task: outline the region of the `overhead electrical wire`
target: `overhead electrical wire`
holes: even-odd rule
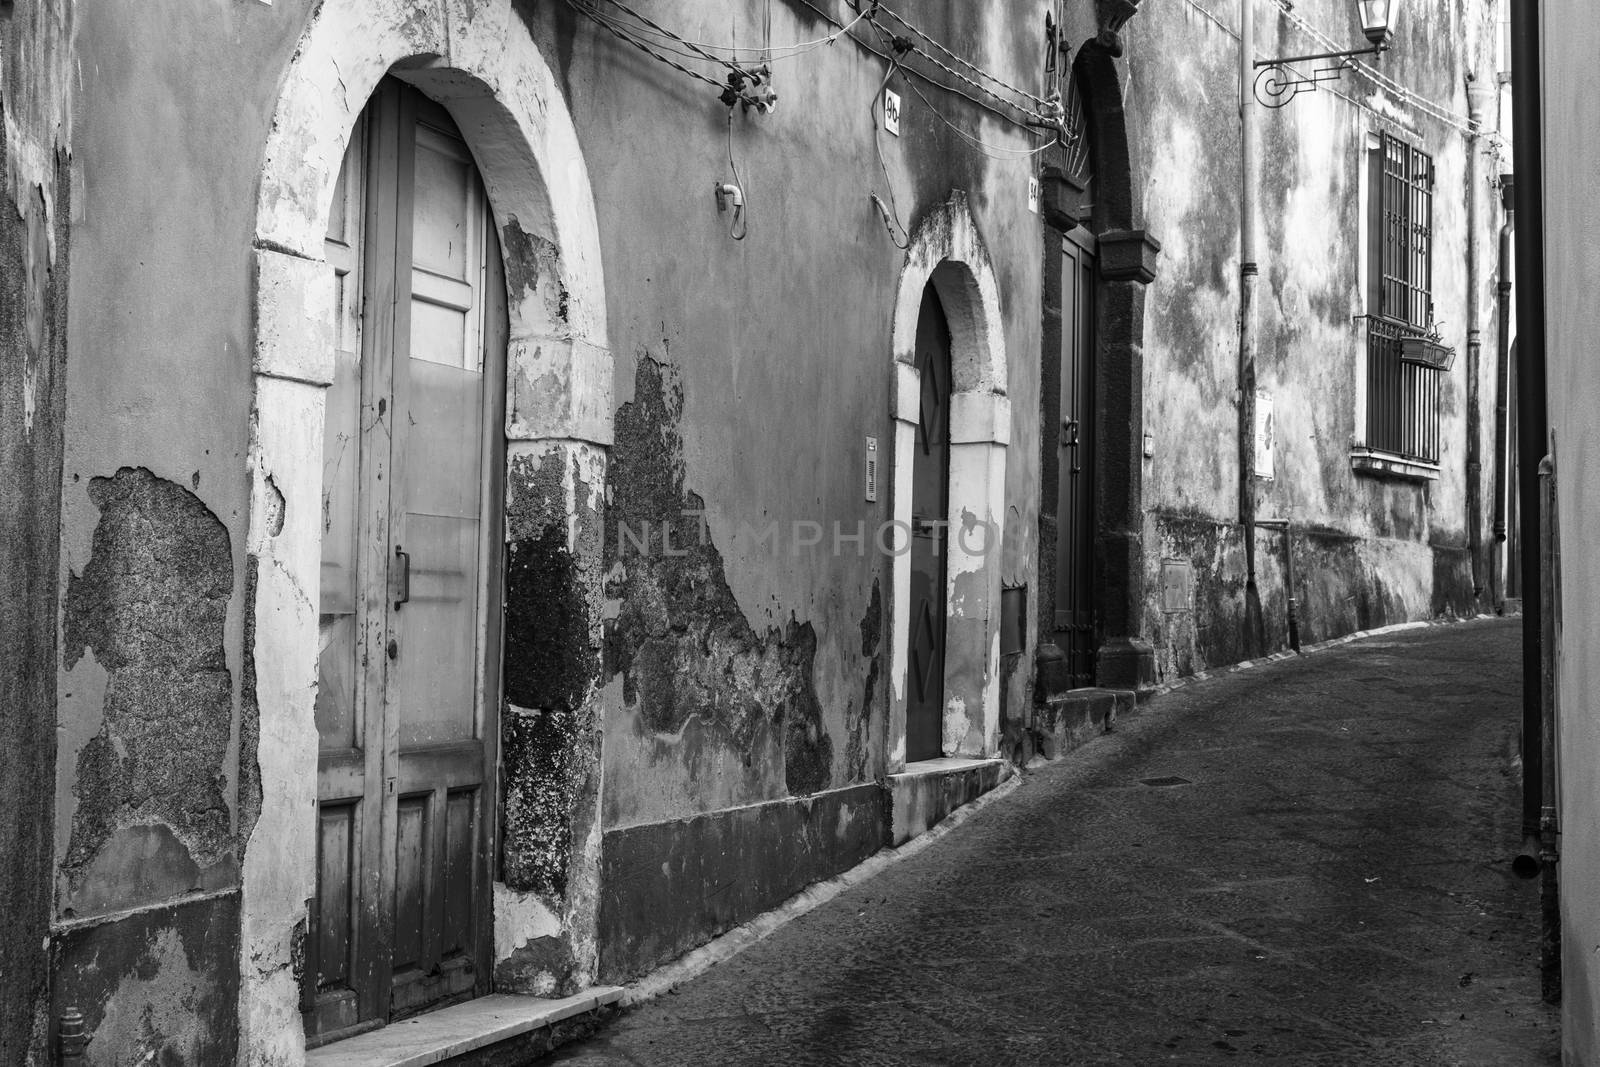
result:
[[[705,83],[720,91],[726,88],[723,84],[699,72],[686,67],[618,28],[597,14],[586,5],[572,0],[568,0],[570,6],[586,16],[613,35],[659,61],[690,77]]]
[[[864,50],[885,60],[899,62],[902,72],[919,78],[929,85],[965,99],[1010,124],[1032,132],[1035,127],[1027,121],[1020,121],[1013,115],[1001,110],[960,88],[940,81],[923,72],[907,66],[902,61],[896,60],[891,53],[881,50],[854,33],[845,35]],[[817,14],[830,24],[842,30],[845,26],[811,0],[798,0],[803,5]],[[989,93],[1006,106],[1031,118],[1042,121],[1050,121],[1048,117]],[[934,63],[923,49],[915,49],[917,54]],[[886,29],[878,24],[879,33],[887,34]],[[867,10],[870,19],[870,6]]]
[[[875,10],[882,10],[929,44],[986,79],[1047,108],[1054,103],[1019,89],[955,54],[896,13],[864,0],[856,17],[844,23],[808,0],[800,1],[834,27],[836,32],[813,40],[775,48],[737,47],[691,41],[643,16],[621,0],[603,0],[638,21],[640,26],[624,23],[596,9],[594,0],[567,0],[570,5],[624,41],[679,70],[724,90],[724,85],[700,73],[689,70],[661,53],[669,53],[683,59],[709,62],[747,78],[754,73],[734,59],[717,55],[715,51],[768,53],[764,62],[792,58],[831,44],[843,36],[886,61],[895,61],[903,73],[915,76],[930,85],[968,100],[1008,123],[1032,133],[1049,126],[1057,117],[1001,96],[938,59],[912,40],[893,34],[874,17]],[[957,87],[908,66],[894,57],[896,40],[907,43],[904,49],[999,104],[1024,116],[1024,121]],[[852,32],[863,20],[874,26],[887,43],[888,52],[878,49]],[[655,38],[647,43],[639,37]]]
[[[1476,136],[1484,133],[1479,123],[1425,97],[1385,74],[1372,64],[1352,59],[1352,65],[1356,72],[1433,118],[1467,134]],[[1297,14],[1282,0],[1275,1],[1286,19],[1318,42],[1331,49],[1338,49],[1338,45],[1332,38]],[[1491,134],[1492,139],[1499,140]]]
[[[1024,149],[993,145],[963,130],[942,113],[914,83],[908,79],[905,85],[941,122],[959,136],[976,147],[981,151],[995,158],[1021,158],[1040,154],[1060,142],[1059,137],[1054,137],[1048,142],[1040,146]]]
[[[895,72],[899,68],[897,60],[891,58],[883,79],[869,101],[869,121],[873,130],[874,147],[889,200],[889,207],[874,192],[868,195],[877,208],[895,246],[902,250],[908,249],[910,242],[909,232],[900,220],[892,182],[882,150],[882,124],[878,121],[877,110],[880,101],[884,99],[886,89]]]
[[[882,11],[911,33],[919,37],[955,62],[972,70],[985,79],[1033,102],[1041,106],[1049,105],[1049,101],[1026,90],[1016,87],[956,54],[894,10],[890,8],[880,0],[877,4],[863,9],[863,15],[873,10],[873,6]]]
[[[1469,135],[1481,135],[1478,124],[1419,94],[1384,74],[1370,64],[1351,59],[1349,63],[1353,71],[1428,116]],[[1289,22],[1331,51],[1340,50],[1341,46],[1332,38],[1296,14],[1281,0],[1274,1]],[[1211,10],[1196,0],[1183,0],[1187,5],[1236,40],[1240,39],[1240,33]],[[1331,86],[1322,86],[1324,90],[1356,107],[1377,114],[1381,113],[1369,104]]]
[[[713,53],[726,52],[730,54],[725,62],[737,63],[740,53],[749,53],[763,61],[777,61],[794,58],[835,43],[844,32],[852,28],[867,16],[863,12],[831,34],[820,38],[783,45],[771,46],[746,46],[714,44],[702,41],[693,41],[668,31],[647,29],[637,31],[644,36],[677,42]],[[663,50],[672,50],[663,45]]]

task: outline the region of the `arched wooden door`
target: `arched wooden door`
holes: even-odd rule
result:
[[[499,656],[499,544],[506,316],[499,254],[478,174],[462,137],[442,107],[391,78],[383,83],[357,126],[335,196],[326,248],[337,289],[336,373],[326,398],[317,724],[319,728],[317,881],[302,997],[308,1039],[314,1044],[487,991],[490,977],[489,867]]]
[[[913,761],[942,756],[948,524],[949,449],[949,418],[951,387],[951,343],[948,322],[932,285],[925,289],[918,320],[915,359],[921,385],[915,449],[912,464],[910,613],[906,734],[906,760]]]

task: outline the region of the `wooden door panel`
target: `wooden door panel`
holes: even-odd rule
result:
[[[476,885],[478,820],[477,813],[480,790],[469,788],[449,791],[443,829],[445,838],[441,930],[441,955],[447,959],[455,957],[472,958],[475,950],[472,915],[476,907]]]
[[[394,923],[392,939],[392,958],[396,984],[403,982],[405,973],[411,971],[426,971],[430,965],[425,949],[427,877],[430,857],[428,826],[431,792],[399,797],[396,816],[396,851]]]
[[[1095,321],[1095,258],[1091,247],[1070,237],[1062,241],[1062,341],[1058,479],[1056,585],[1054,641],[1066,654],[1073,685],[1093,685],[1094,609],[1093,601],[1095,389],[1096,342]]]

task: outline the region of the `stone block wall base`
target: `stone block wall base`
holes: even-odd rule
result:
[[[956,810],[994,788],[1011,775],[1011,765],[1000,758],[980,759],[947,757],[938,759],[908,763],[902,772],[888,776],[885,787],[889,794],[890,846],[897,846],[925,832]]]
[[[1157,683],[1154,647],[1148,642],[1138,639],[1123,638],[1110,640],[1097,652],[1096,681],[1102,688],[1131,690],[1142,693],[1154,689]]]
[[[1133,712],[1137,701],[1136,693],[1131,689],[1079,688],[1051,696],[1036,706],[1033,732],[1035,752],[1047,759],[1053,759],[1112,729],[1118,717]]]

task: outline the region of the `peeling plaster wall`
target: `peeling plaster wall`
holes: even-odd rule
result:
[[[1274,479],[1258,481],[1261,519],[1292,518],[1301,641],[1321,640],[1371,625],[1478,611],[1466,546],[1467,197],[1478,199],[1480,363],[1482,486],[1492,485],[1493,430],[1494,236],[1499,222],[1490,181],[1502,168],[1484,145],[1477,186],[1468,186],[1468,137],[1349,74],[1332,88],[1302,94],[1285,108],[1256,110],[1260,134],[1258,388],[1272,396],[1277,424]],[[1145,326],[1145,420],[1156,454],[1145,462],[1145,627],[1157,650],[1158,676],[1167,678],[1246,658],[1245,561],[1237,515],[1238,191],[1237,40],[1186,3],[1149,5],[1128,25],[1128,108],[1133,152],[1145,175],[1146,226],[1163,241],[1158,278],[1149,286]],[[1365,348],[1363,263],[1367,229],[1361,201],[1366,137],[1384,128],[1431,153],[1436,165],[1433,264],[1435,315],[1458,360],[1444,380],[1440,477],[1424,484],[1354,474],[1349,450],[1364,439]],[[1493,80],[1492,5],[1484,0],[1450,0],[1405,8],[1381,72],[1463,117],[1467,111],[1465,72]],[[1256,548],[1267,652],[1287,645],[1282,535],[1258,528]],[[1269,4],[1259,4],[1256,27],[1263,56],[1323,50]],[[1337,40],[1360,40],[1347,3],[1318,0],[1295,5],[1295,13]],[[1164,560],[1191,564],[1190,609],[1164,612],[1161,593]],[[1237,5],[1204,3],[1230,26],[1237,26]]]
[[[68,298],[75,4],[25,1],[0,9],[0,547],[0,647],[5,663],[0,678],[0,782],[5,782],[10,816],[0,820],[0,899],[7,902],[0,924],[0,1062],[20,1063],[40,1055],[47,996],[56,710],[57,586]]]
[[[1006,393],[1032,397],[1037,387],[1040,220],[1027,209],[1029,161],[975,153],[906,89],[900,138],[882,134],[887,188],[865,112],[884,76],[884,63],[844,40],[775,67],[780,106],[770,117],[734,112],[730,148],[747,193],[749,236],[735,243],[708,190],[730,179],[728,114],[708,88],[638,56],[562,5],[517,5],[558,67],[595,185],[611,311],[617,421],[607,516],[601,973],[619,977],[711,936],[798,887],[751,873],[755,888],[727,909],[711,899],[727,881],[712,860],[737,848],[753,873],[788,863],[782,836],[741,831],[743,811],[804,807],[812,796],[860,806],[888,763],[884,712],[893,675],[891,560],[872,546],[872,531],[892,517],[895,288],[905,261],[868,197],[892,192],[908,231],[963,189],[998,284]],[[1043,11],[1034,4],[932,5],[915,16],[925,30],[1014,83],[1035,86]],[[1007,411],[1001,570],[1009,584],[1028,584],[1034,565],[1038,432],[1026,405]],[[768,4],[675,6],[671,28],[690,39],[761,44]],[[1028,147],[1033,141],[981,110],[929,93],[951,120],[997,146]],[[772,44],[818,38],[831,28],[803,4],[770,4]],[[811,877],[846,868],[860,854],[857,839],[828,830],[815,838]],[[626,849],[678,854],[683,868],[668,877],[624,858]],[[878,439],[880,488],[875,503],[864,499],[865,436]],[[640,948],[649,916],[675,932]],[[862,524],[866,544],[833,543],[834,523],[846,539]],[[998,613],[976,647],[998,645]],[[1031,687],[1018,683],[1007,694],[1021,708]],[[962,669],[986,671],[987,655]]]
[[[146,6],[52,4],[71,23],[74,40],[70,314],[66,322],[65,429],[58,573],[61,600],[57,756],[54,765],[54,871],[43,884],[53,893],[54,1011],[77,1006],[90,1022],[90,1063],[152,1061],[195,1064],[232,1062],[237,1034],[240,841],[259,807],[252,718],[254,672],[243,656],[244,620],[256,565],[245,555],[249,506],[245,454],[251,414],[252,234],[260,158],[278,82],[306,12],[305,3],[199,6],[186,0],[159,0]]]

